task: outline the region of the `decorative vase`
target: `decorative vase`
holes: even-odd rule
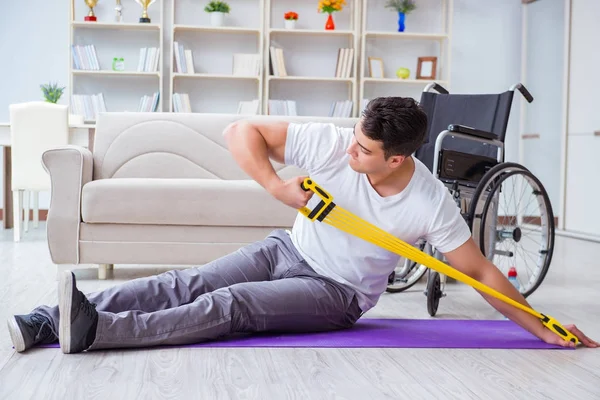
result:
[[[295,29],[296,21],[296,20],[291,19],[288,19],[284,20],[285,25],[285,29]]]
[[[398,32],[404,32],[405,28],[405,13],[401,12],[399,12],[398,15],[399,19],[398,20]]]
[[[210,21],[212,26],[218,27],[223,25],[224,17],[224,13],[222,12],[211,12],[210,15]]]
[[[335,24],[333,19],[332,14],[329,14],[325,27],[326,30],[334,30],[335,28]]]

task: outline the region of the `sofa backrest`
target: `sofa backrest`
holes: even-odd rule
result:
[[[342,127],[352,127],[359,119],[349,118],[258,116],[248,116],[233,114],[167,113],[137,113],[120,112],[116,113],[102,113],[97,120],[93,154],[94,162],[94,179],[119,178],[181,178],[236,179],[251,179],[239,166],[228,151],[223,135],[224,129],[232,122],[243,119],[282,120],[293,122],[331,122]],[[272,162],[275,169],[283,179],[306,173],[296,167],[286,166]]]

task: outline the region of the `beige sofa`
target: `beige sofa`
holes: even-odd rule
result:
[[[238,115],[159,113],[105,113],[98,118],[92,154],[87,148],[72,146],[49,150],[43,154],[42,161],[51,178],[52,190],[47,222],[47,235],[51,258],[56,265],[98,264],[100,279],[106,277],[106,270],[117,264],[197,265],[203,264],[262,238],[275,228],[290,228],[298,212],[280,203],[241,170],[228,151],[222,133],[228,124],[247,117]],[[332,122],[339,126],[352,127],[356,119],[254,116],[250,119],[282,119],[299,122]],[[273,163],[280,176],[286,178],[306,173],[296,168]]]

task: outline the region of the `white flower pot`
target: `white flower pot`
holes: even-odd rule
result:
[[[291,20],[285,19],[287,20],[284,20],[285,25],[285,29],[295,29],[296,21],[297,20]]]
[[[222,12],[212,12],[210,13],[210,17],[211,25],[214,26],[222,26],[224,21],[224,13]]]

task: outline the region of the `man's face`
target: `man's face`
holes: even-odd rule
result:
[[[405,157],[401,156],[393,156],[386,160],[385,157],[382,142],[373,140],[367,137],[362,131],[361,126],[361,121],[354,126],[354,136],[351,143],[346,151],[350,156],[349,164],[351,168],[360,173],[365,173],[369,174],[386,172],[391,172],[390,170],[395,168],[401,164]]]

